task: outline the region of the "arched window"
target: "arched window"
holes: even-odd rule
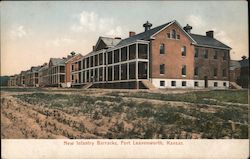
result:
[[[176,39],[176,32],[174,28],[171,33],[171,37],[174,39]]]

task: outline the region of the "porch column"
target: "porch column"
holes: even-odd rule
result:
[[[136,71],[135,69],[136,78],[135,76],[136,80],[136,89],[139,89],[139,85],[138,76],[138,43],[136,43],[136,69],[135,67]]]
[[[129,71],[129,63],[127,63],[127,80],[129,80],[129,74],[130,76]],[[127,47],[127,60],[129,60],[129,46],[125,46]]]

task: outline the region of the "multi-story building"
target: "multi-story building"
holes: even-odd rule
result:
[[[78,68],[79,70],[77,61],[81,58],[82,58],[82,55],[80,54],[76,54],[75,56],[75,52],[71,52],[71,55],[68,55],[66,62],[65,60],[66,74],[66,87],[71,87],[72,80],[73,81],[77,81],[78,79],[78,75],[76,74],[71,74],[72,70],[77,70]],[[81,63],[80,66],[81,68]]]
[[[78,74],[78,80],[72,80],[74,85],[85,85],[89,83],[93,83],[92,87],[113,88],[150,88],[154,87],[159,88],[229,88],[229,65],[230,55],[229,53],[231,48],[214,38],[213,31],[206,32],[206,35],[191,34],[192,27],[188,25],[182,28],[176,20],[167,23],[151,29],[152,24],[148,22],[144,24],[145,31],[141,33],[137,34],[130,32],[128,38],[124,39],[117,39],[117,45],[110,38],[109,41],[114,44],[110,46],[106,44],[102,37],[99,38],[94,50],[78,61],[78,70],[72,70],[72,74]]]
[[[12,75],[14,76],[10,76],[8,82],[8,86],[16,86],[17,84],[17,75]]]
[[[38,72],[38,83],[39,87],[44,87],[48,85],[49,83],[49,79],[48,68],[49,68],[47,63],[44,63],[41,67]]]
[[[231,82],[235,82],[238,85],[243,88],[248,88],[249,82],[249,58],[246,58],[246,56],[244,56],[243,55],[242,60],[236,61],[238,60],[231,60],[230,63],[230,80]]]
[[[200,35],[191,33],[192,26],[187,25],[183,27],[175,20],[151,29],[152,25],[148,21],[142,26],[146,29],[141,33],[129,32],[129,37],[124,39],[118,38],[99,37],[97,42],[92,51],[84,56],[72,52],[68,57],[60,58],[51,58],[48,65],[40,67],[33,67],[29,70],[23,71],[17,76],[16,85],[34,86],[39,84],[41,86],[58,86],[60,87],[81,86],[97,88],[185,88],[229,88],[229,72],[230,50],[231,48],[214,38],[213,31],[207,31],[205,35]]]
[[[63,84],[65,83],[65,64],[66,58],[50,58],[50,60],[48,66],[48,85],[46,86],[54,86],[59,87]]]

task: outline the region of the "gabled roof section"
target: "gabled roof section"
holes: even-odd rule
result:
[[[78,53],[79,54],[73,55],[75,56],[70,56],[70,57],[66,59],[65,63],[67,63],[77,58],[81,58],[82,56],[82,55]]]
[[[45,65],[41,66],[42,67],[38,70],[41,71],[48,69],[48,65]]]
[[[36,72],[40,70],[41,66],[35,66],[31,67],[31,72]]]
[[[230,47],[217,40],[217,39],[202,35],[194,34],[190,34],[190,35],[196,42],[198,46],[201,45],[201,46],[205,46],[217,48],[227,49],[231,49]]]
[[[175,20],[174,20],[172,21],[171,21],[162,25],[156,27],[149,30],[145,32],[140,33],[133,36],[125,39],[121,41],[118,45],[118,46],[123,45],[125,45],[136,41],[137,40],[149,40],[154,38],[154,36],[172,24],[176,23],[180,28],[187,36],[188,37],[190,38],[193,43],[196,43],[188,33],[183,30],[179,23]]]
[[[240,62],[236,60],[230,60],[230,70],[235,70],[233,69],[240,68],[241,67]]]
[[[168,26],[171,22],[167,22],[169,23],[166,23],[157,27],[151,29],[145,32],[140,33],[135,35],[122,40],[121,39],[121,43],[120,41],[117,46],[124,45],[134,42],[137,40],[150,40],[152,35],[153,35],[164,28],[164,27]]]
[[[97,51],[103,49],[105,49],[116,46],[121,40],[121,39],[112,38],[108,37],[99,37],[99,38],[95,46],[95,49],[93,50]],[[101,46],[102,45],[104,46]]]
[[[66,59],[56,58],[50,58],[50,63],[55,66],[58,65],[63,65],[65,63]]]

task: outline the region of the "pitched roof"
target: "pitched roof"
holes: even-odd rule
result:
[[[41,66],[42,67],[38,70],[40,71],[44,71],[42,70],[48,69],[48,65],[45,65]]]
[[[81,57],[83,56],[79,53],[73,56],[68,56],[65,61],[65,63],[67,63],[73,60],[78,57],[82,58]]]
[[[242,60],[239,61],[241,67],[248,67],[249,65],[249,58]]]
[[[209,46],[212,47],[216,47],[228,49],[232,49],[230,47],[217,40],[217,39],[202,35],[194,34],[189,34],[197,43],[199,45]]]
[[[56,58],[51,58],[50,61],[51,61],[53,65],[61,65],[65,63],[66,59]]]
[[[35,66],[31,67],[31,72],[36,72],[40,70],[41,66]]]
[[[230,70],[235,70],[233,69],[240,68],[241,67],[240,62],[236,60],[230,60]]]
[[[107,47],[113,47],[117,45],[121,40],[122,39],[118,39],[107,37],[100,37],[100,41],[101,40],[105,43]]]
[[[137,40],[149,40],[151,37],[153,35],[165,27],[173,21],[166,23],[157,27],[153,28],[149,30],[135,35],[128,38],[124,39],[119,42],[117,46],[124,45],[131,43]]]
[[[124,45],[131,43],[137,40],[149,40],[151,37],[152,36],[171,23],[174,22],[181,27],[178,22],[174,20],[174,21],[169,22],[162,25],[156,27],[147,31],[137,34],[131,37],[129,37],[120,41],[117,46]],[[195,41],[197,45],[201,45],[205,46],[218,48],[231,49],[230,47],[217,40],[217,39],[206,36],[195,34],[189,34],[185,31],[183,30],[190,38]]]

